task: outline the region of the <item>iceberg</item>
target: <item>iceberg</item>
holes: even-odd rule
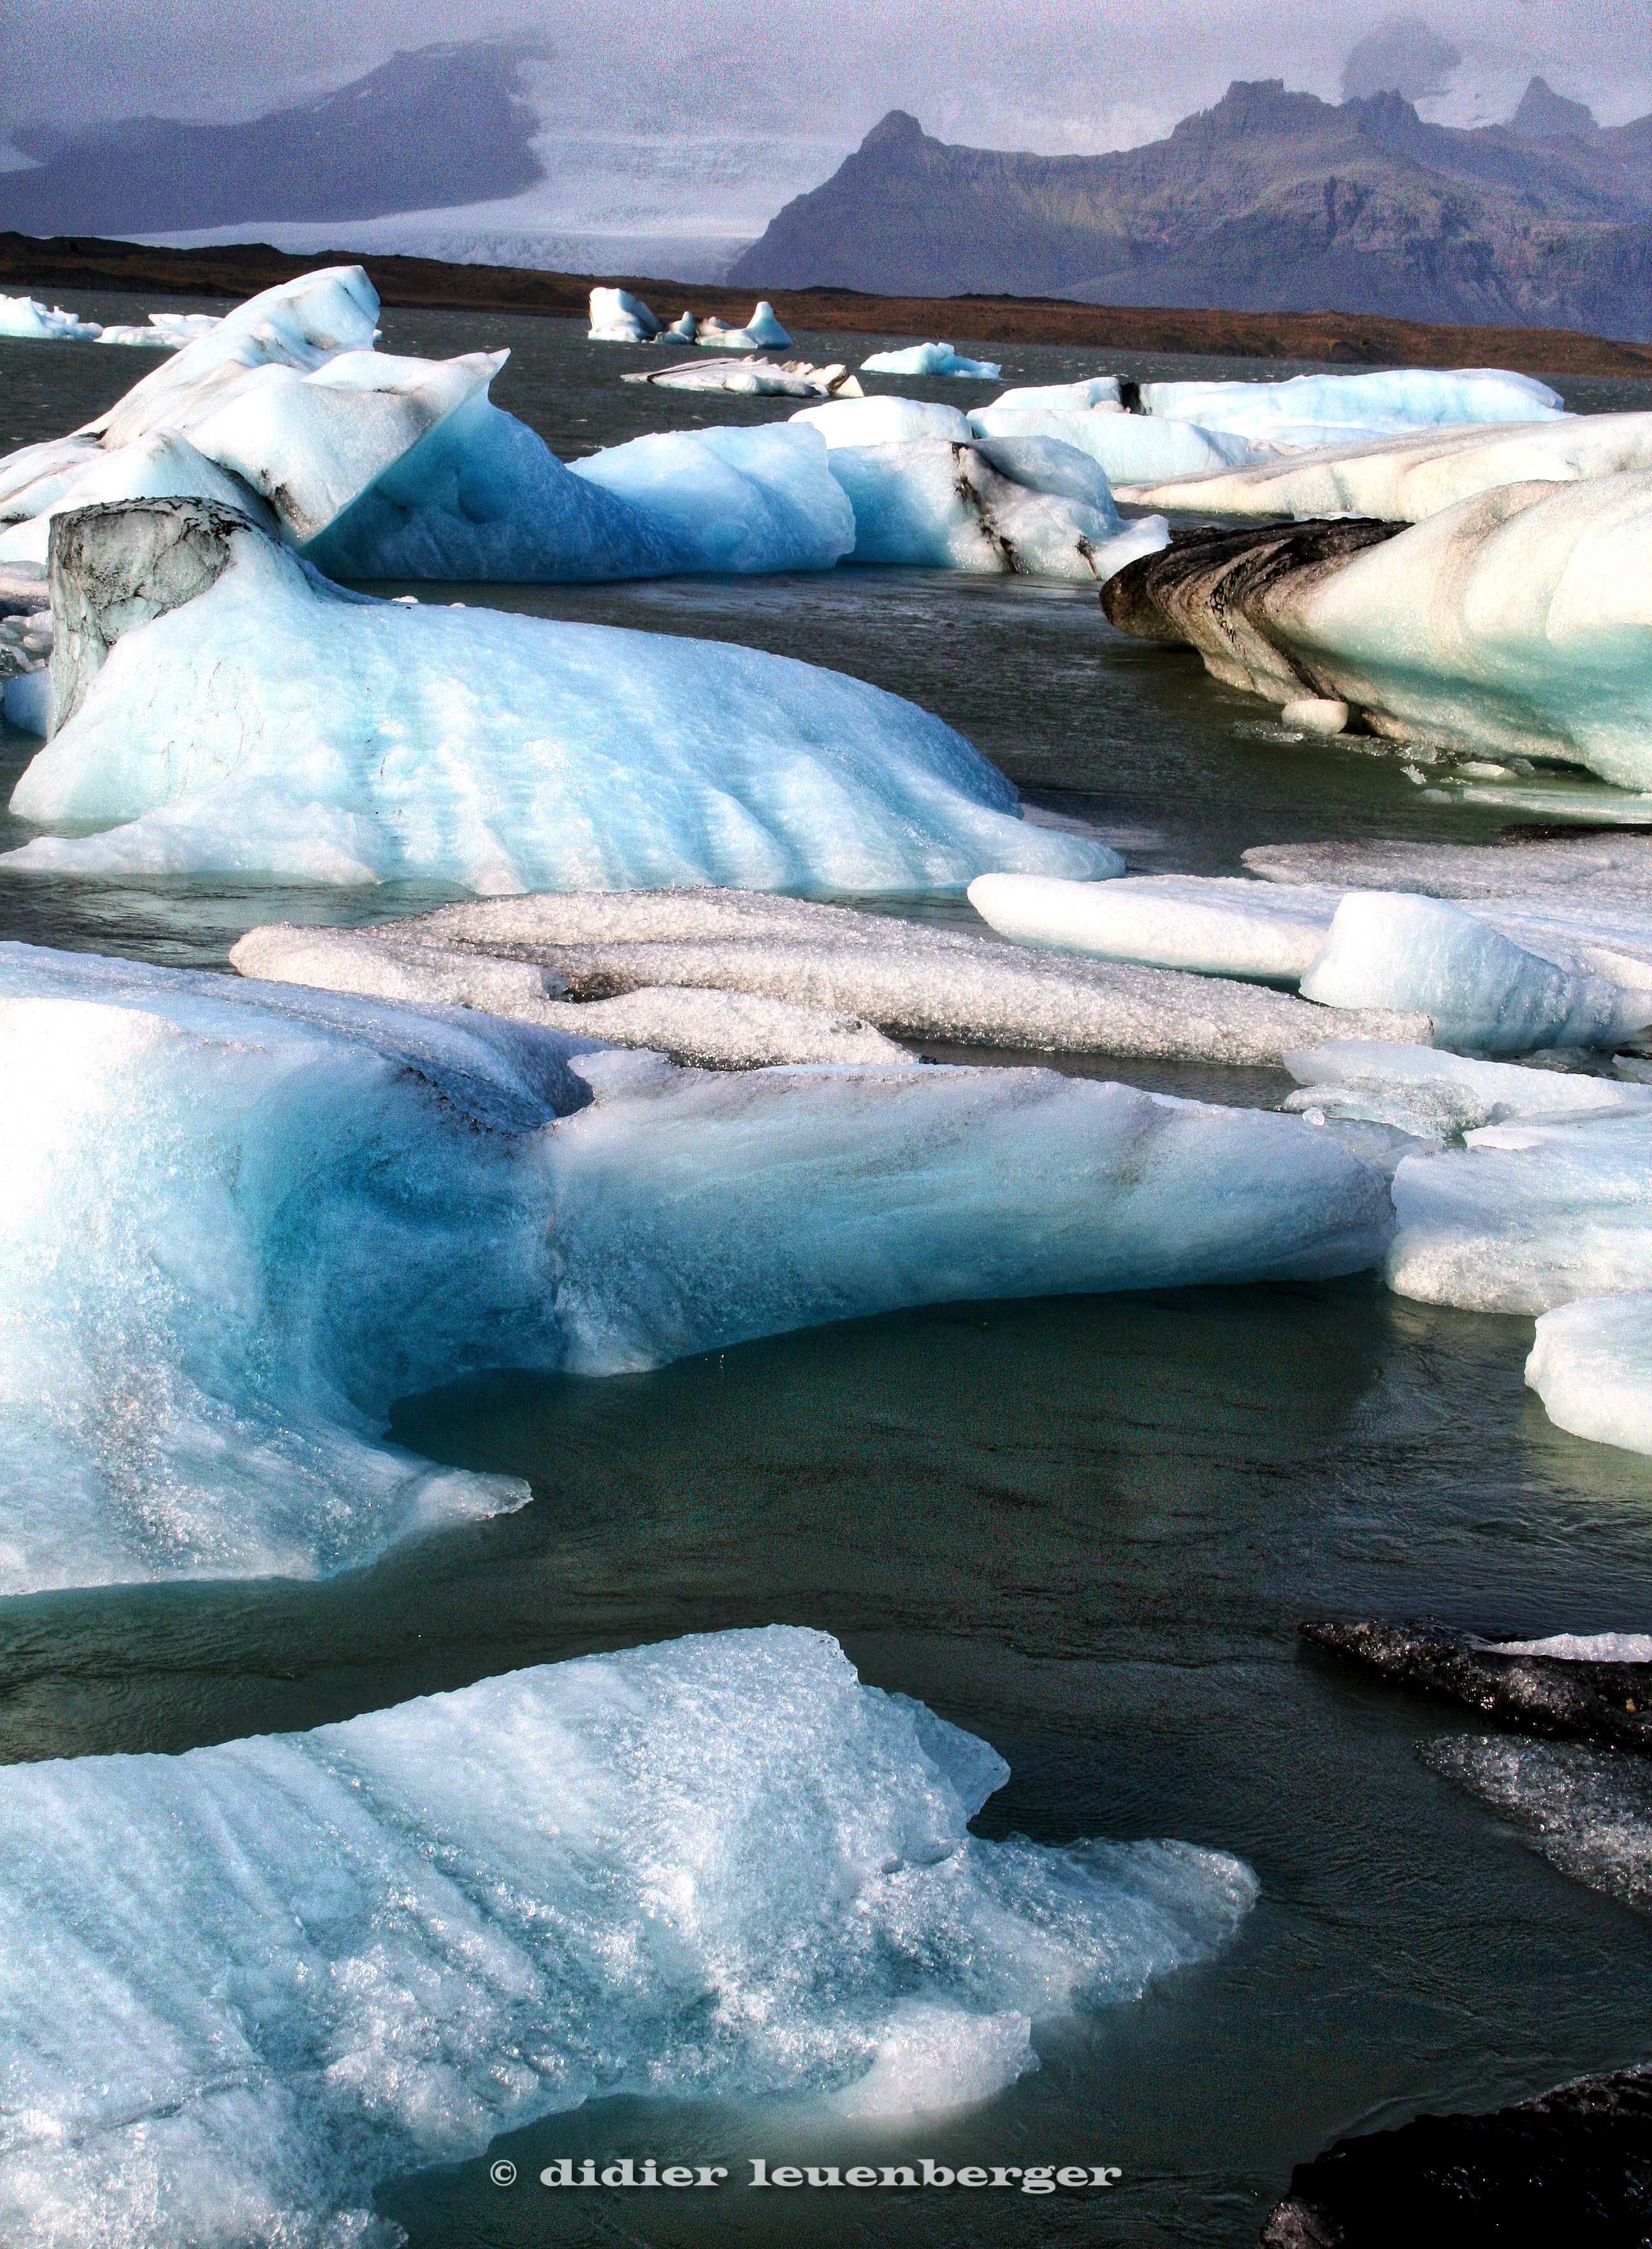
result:
[[[961,411],[947,405],[883,395],[851,400],[836,399],[799,409],[790,419],[818,431],[829,448],[849,446],[858,448],[925,441],[969,444],[972,437],[970,423]]]
[[[15,2106],[0,2168],[0,2224],[11,2242],[47,2249],[143,2240],[147,2249],[390,2248],[401,2234],[373,2211],[374,2188],[398,2174],[482,2154],[497,2135],[600,2097],[804,2100],[873,2117],[984,2100],[1035,2067],[1034,2023],[1136,2001],[1155,1979],[1219,1953],[1256,1901],[1257,1880],[1237,1858],[1181,1842],[983,1840],[967,1823],[1010,1773],[993,1749],[908,1699],[864,1685],[833,1639],[777,1626],[724,1632],[522,1670],[314,1730],[230,1742],[175,1756],[99,1756],[10,1766],[0,1777],[7,2027],[0,2050]]]
[[[811,664],[720,643],[473,609],[374,602],[335,588],[246,520],[204,502],[149,499],[60,516],[53,533],[55,731],[13,792],[12,811],[31,822],[103,832],[38,838],[6,856],[12,872],[223,874],[334,884],[426,879],[492,895],[536,889],[634,888],[687,883],[872,892],[959,889],[988,866],[1086,875],[1107,870],[1113,856],[1086,837],[1026,822],[1010,783],[949,726],[899,698]],[[812,442],[784,429],[744,433],[787,447]]]
[[[679,569],[737,574],[828,569],[849,554],[855,536],[853,512],[830,467],[826,450],[817,433],[783,423],[651,434],[586,457],[572,464],[572,476],[632,512],[674,547]]]
[[[1168,542],[1169,528],[1162,516],[1122,523],[1104,477],[1086,455],[1046,439],[1023,438],[984,444],[916,440],[863,446],[834,445],[827,456],[831,473],[848,497],[853,514],[853,562],[943,567],[980,574],[1009,573],[1097,581]]]
[[[0,1592],[202,1576],[314,1576],[363,1565],[400,1540],[523,1503],[513,1480],[433,1468],[383,1441],[395,1399],[490,1366],[628,1372],[775,1332],[935,1302],[1334,1276],[1375,1263],[1391,1229],[1383,1180],[1299,1118],[1183,1102],[1046,1070],[863,1065],[701,1072],[477,1009],[420,1007],[11,945],[0,947],[0,1019],[15,1081],[3,1129],[10,1192],[0,1212]]]
[[[1431,1018],[1436,1044],[1491,1055],[1521,1053],[1548,1047],[1618,1047],[1652,1024],[1652,992],[1632,995],[1601,977],[1569,971],[1526,949],[1460,907],[1409,893],[1355,892],[1344,897],[1335,911],[1324,947],[1299,982],[1303,997],[1323,1004],[1414,1011]]]
[[[1543,1313],[1537,1320],[1533,1346],[1525,1366],[1525,1381],[1539,1396],[1551,1422],[1575,1435],[1642,1454],[1652,1454],[1652,1291],[1630,1290],[1621,1293],[1578,1299]],[[1635,1661],[1652,1661],[1652,1641],[1642,1634]],[[1612,1651],[1605,1660],[1625,1660]]]
[[[1123,411],[1121,384],[1117,376],[1100,375],[1064,383],[1008,389],[989,402],[990,409],[1011,408],[1049,409],[1068,411]]]
[[[220,324],[220,315],[151,312],[144,324],[104,325],[96,339],[100,344],[175,350],[215,329]]]
[[[971,431],[984,438],[1043,437],[1085,450],[1101,467],[1115,488],[1136,487],[1165,479],[1211,472],[1251,458],[1251,447],[1243,437],[1101,408],[1081,410],[996,404],[972,411],[969,417]]]
[[[1628,789],[1652,787],[1652,584],[1642,561],[1652,522],[1652,470],[1570,484],[1528,483],[1484,492],[1409,528],[1353,522],[1196,533],[1113,577],[1101,596],[1109,621],[1135,636],[1193,644],[1214,676],[1283,705],[1305,695],[1340,698],[1378,736],[1454,750],[1559,757]]]
[[[840,361],[820,366],[801,360],[778,363],[750,355],[738,359],[678,362],[659,368],[645,368],[625,374],[620,379],[627,383],[693,392],[721,392],[740,395],[782,395],[801,397],[860,396],[863,395],[858,381]]]
[[[1443,370],[1402,368],[1349,375],[1304,375],[1281,381],[1148,382],[1140,385],[1144,412],[1266,442],[1301,431],[1323,432],[1320,442],[1330,443],[1340,431],[1393,434],[1456,425],[1528,424],[1567,418],[1559,394],[1534,377],[1499,369]]]
[[[950,343],[931,341],[874,354],[861,362],[861,372],[896,375],[998,380],[1003,373],[1000,364],[960,355]]]
[[[1416,1015],[1329,1014],[1291,996],[1224,980],[1057,956],[957,928],[751,891],[667,890],[550,894],[447,908],[395,925],[396,946],[422,945],[547,972],[580,1005],[644,991],[747,994],[828,1010],[911,1041],[1264,1065],[1322,1038],[1327,1026],[1374,1040],[1427,1040],[1428,1020]],[[301,973],[358,990],[353,974],[305,966]],[[291,973],[259,953],[260,973]]]
[[[278,528],[276,516],[241,479],[225,472],[187,439],[163,429],[155,430],[113,452],[93,452],[87,464],[69,478],[58,496],[37,514],[0,532],[0,563],[32,562],[44,567],[47,561],[51,525],[58,514],[92,505],[151,498],[195,498],[244,512],[272,535]]]
[[[99,323],[86,321],[60,307],[51,307],[31,298],[0,296],[0,336],[16,340],[98,340],[104,333]]]
[[[699,347],[738,351],[791,348],[794,340],[779,321],[769,300],[758,300],[749,320],[742,327],[731,327],[712,314],[696,322],[694,340]]]
[[[1220,517],[1319,519],[1349,513],[1390,521],[1419,522],[1472,497],[1505,485],[1576,481],[1652,467],[1652,412],[1574,416],[1502,427],[1480,425],[1354,439],[1224,471],[1150,472],[1137,480],[1117,477],[1131,504]]]
[[[662,325],[647,305],[628,292],[620,288],[594,287],[589,293],[589,340],[627,344],[649,343],[660,337]]]

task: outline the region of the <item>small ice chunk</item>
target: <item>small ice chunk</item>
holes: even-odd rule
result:
[[[1098,375],[1068,383],[1015,388],[1005,390],[990,402],[991,408],[1052,409],[1059,411],[1122,411],[1119,377],[1109,375]]]
[[[697,322],[695,340],[699,347],[738,351],[788,348],[794,340],[780,322],[771,302],[759,299],[749,320],[743,327],[731,327],[712,314]]]
[[[1536,1640],[1480,1643],[1485,1653],[1531,1655],[1566,1661],[1652,1664],[1652,1633],[1605,1633],[1587,1635],[1560,1633]],[[1540,1334],[1546,1323],[1560,1317],[1552,1313],[1538,1324]],[[1652,1305],[1650,1299],[1641,1306],[1642,1318]],[[1652,1442],[1635,1449],[1652,1449]]]
[[[896,375],[998,380],[1002,375],[1002,365],[959,354],[949,342],[930,342],[876,353],[861,362],[861,372]]]
[[[883,395],[852,400],[836,399],[799,409],[791,419],[818,430],[829,448],[879,446],[922,440],[968,443],[973,432],[963,413],[947,405]]]
[[[641,299],[621,288],[598,286],[590,291],[588,337],[592,340],[632,344],[651,342],[660,335],[662,324]]]
[[[1283,706],[1280,715],[1283,725],[1319,735],[1335,736],[1347,730],[1350,716],[1349,705],[1339,699],[1316,697],[1293,698]]]
[[[1436,1044],[1492,1054],[1520,1053],[1544,1047],[1618,1045],[1652,1021],[1652,997],[1633,996],[1600,977],[1574,974],[1530,952],[1456,906],[1408,893],[1363,892],[1347,895],[1337,909],[1324,950],[1300,981],[1303,997],[1330,1006],[1382,1007],[1425,1012],[1433,1021]]]
[[[45,738],[50,728],[52,696],[51,672],[45,665],[7,677],[0,692],[0,704],[6,724],[22,732]]]
[[[1639,1453],[1652,1454],[1652,1291],[1627,1290],[1620,1293],[1581,1298],[1546,1311],[1537,1321],[1533,1346],[1526,1363],[1525,1381],[1538,1393],[1552,1422],[1574,1434]],[[1591,1660],[1652,1661],[1652,1635],[1602,1636],[1634,1641],[1634,1653],[1610,1652],[1599,1639],[1566,1646],[1533,1642],[1528,1652],[1561,1654]]]
[[[600,2098],[825,2103],[865,2119],[985,2101],[1036,2067],[1032,2023],[1136,2002],[1155,1979],[1215,1956],[1232,1939],[1258,1895],[1251,1869],[1230,1854],[1174,1841],[983,1840],[969,1822],[1010,1773],[993,1749],[908,1699],[867,1686],[826,1634],[778,1626],[721,1633],[527,1668],[308,1731],[231,1741],[177,1756],[90,1756],[0,1771],[0,1911],[7,1931],[8,2012],[1,2059],[13,2105],[0,2166],[0,2231],[13,2244],[273,2245],[332,2249],[390,2239],[374,2189],[396,2176],[481,2155],[497,2136]]]
[[[1274,889],[1242,879],[1171,876],[1128,877],[1103,884],[994,873],[978,877],[969,888],[970,901],[992,928],[1016,940],[1146,965],[1293,985],[1320,952],[1337,907],[1336,893]]]

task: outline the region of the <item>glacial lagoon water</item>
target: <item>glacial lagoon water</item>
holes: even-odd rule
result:
[[[998,2243],[1249,2244],[1294,2163],[1337,2135],[1438,2108],[1491,2107],[1580,2072],[1642,2059],[1652,1984],[1652,1924],[1564,1877],[1418,1760],[1416,1749],[1467,1723],[1301,1657],[1293,1627],[1313,1615],[1430,1617],[1505,1636],[1647,1627],[1652,1462],[1566,1436],[1521,1386],[1529,1324],[1402,1303],[1368,1279],[1331,1285],[947,1308],[778,1339],[620,1380],[501,1379],[404,1402],[394,1434],[441,1460],[527,1477],[534,1504],[319,1587],[265,1583],[50,1596],[0,1606],[0,1756],[12,1759],[190,1745],[339,1717],[520,1665],[740,1624],[791,1621],[834,1632],[870,1681],[915,1695],[996,1743],[1015,1775],[977,1823],[988,1833],[1176,1835],[1238,1852],[1260,1874],[1264,1896],[1231,1952],[1121,2012],[1045,2033],[1042,2069],[985,2108],[897,2129],[826,2126],[793,2112],[608,2102],[497,2142],[487,2159],[394,2183],[380,2201],[422,2249],[545,2244]],[[1254,703],[1212,685],[1194,662],[1117,639],[1082,589],[845,570],[825,577],[439,595],[740,641],[837,665],[940,710],[1045,806],[1093,820],[1142,868],[1230,871],[1248,843],[1378,833],[1485,840],[1509,817],[1499,806],[1427,797],[1393,754],[1291,739]],[[772,416],[785,403],[676,397],[618,382],[647,353],[587,346],[572,323],[391,312],[386,347],[435,353],[511,343],[497,395],[570,454],[650,428]],[[367,893],[113,889],[0,879],[0,934],[210,966],[254,919],[378,919],[413,901]],[[744,2162],[888,2163],[929,2155],[943,2164],[1117,2163],[1121,2183],[1085,2195],[754,2191],[738,2184]],[[97,410],[151,363],[138,354],[75,345],[0,344],[0,446],[51,434]],[[715,2192],[547,2192],[537,2170],[561,2156],[729,2163],[735,2181]],[[1283,1090],[1267,1071],[1130,1073],[1203,1097],[1269,1103]],[[1059,381],[1090,370],[1086,354],[1007,346],[1004,382]],[[1134,359],[1128,373],[1256,373],[1255,363]],[[1571,386],[1580,406],[1642,403],[1628,384]],[[866,355],[866,340],[802,337],[810,356]],[[896,387],[973,403],[986,389],[940,382]],[[90,297],[78,310],[131,318],[130,300]]]

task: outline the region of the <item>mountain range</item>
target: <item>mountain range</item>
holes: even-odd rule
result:
[[[908,113],[891,111],[824,184],[789,203],[730,269],[730,281],[745,286],[832,285],[901,294],[1043,293],[1095,303],[1258,310],[1369,312],[1404,319],[1575,327],[1637,340],[1652,335],[1652,116],[1613,129],[1536,80],[1509,125],[1465,129],[1425,123],[1411,103],[1395,92],[1333,104],[1272,80],[1234,83],[1221,100],[1148,145],[1095,156],[1045,156],[938,142]]]

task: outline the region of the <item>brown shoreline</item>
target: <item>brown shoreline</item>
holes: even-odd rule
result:
[[[837,289],[772,292],[779,318],[794,328],[874,334],[947,335],[958,342],[1042,342],[1114,349],[1316,361],[1347,365],[1499,366],[1532,374],[1652,377],[1652,344],[1624,343],[1568,330],[1433,324],[1326,312],[1300,313],[1094,306],[1038,297],[895,298]],[[93,237],[33,237],[0,231],[0,284],[6,288],[111,288],[239,299],[323,263],[361,262],[388,306],[583,317],[593,281],[618,279],[671,313],[683,307],[741,320],[751,312],[751,292],[637,276],[590,276],[333,250],[298,258],[256,243],[182,251]]]

